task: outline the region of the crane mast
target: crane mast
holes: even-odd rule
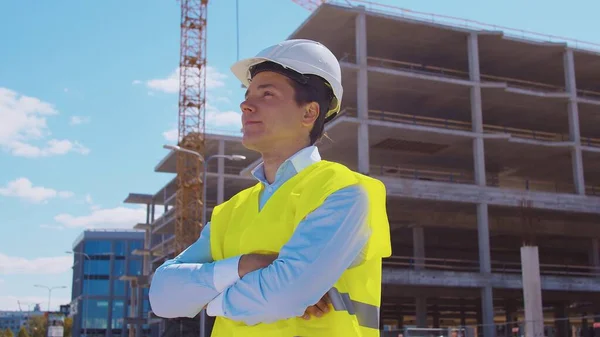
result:
[[[181,0],[181,38],[179,72],[178,133],[178,142],[180,147],[194,151],[204,156],[205,136],[205,116],[206,92],[205,88],[206,78],[206,17],[208,0]],[[179,253],[196,241],[203,225],[202,208],[204,202],[202,193],[204,182],[200,180],[204,162],[196,156],[181,152],[177,152],[177,161],[176,165],[177,179],[175,237],[175,255]]]

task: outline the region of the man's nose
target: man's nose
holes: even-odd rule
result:
[[[240,108],[243,114],[246,113],[253,113],[255,110],[255,108],[248,99],[246,99],[240,104]]]

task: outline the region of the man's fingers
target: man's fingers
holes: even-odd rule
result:
[[[329,303],[323,298],[318,302],[315,304],[322,313],[326,313],[329,312],[330,308],[329,307]]]

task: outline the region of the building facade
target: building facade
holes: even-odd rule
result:
[[[72,337],[86,336],[95,337],[126,336],[128,332],[126,318],[131,310],[137,310],[141,313],[149,311],[149,304],[147,300],[139,303],[131,303],[131,292],[128,280],[122,277],[129,275],[142,275],[142,259],[138,256],[131,253],[137,249],[141,249],[144,244],[144,232],[137,230],[85,230],[75,241],[73,245],[74,259],[73,269],[71,315],[73,319]],[[144,325],[144,336],[150,336],[149,325]],[[147,289],[140,289],[141,298],[147,298]]]
[[[8,329],[12,330],[14,336],[17,336],[19,331],[23,327],[29,331],[29,319],[35,316],[43,316],[44,312],[40,308],[39,304],[36,304],[33,310],[21,311],[0,311],[0,333]]]

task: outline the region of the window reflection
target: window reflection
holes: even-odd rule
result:
[[[115,300],[113,301],[112,312],[112,319],[111,323],[113,329],[119,329],[123,327],[123,319],[125,314],[124,309],[125,311],[124,301],[120,300]]]
[[[131,275],[141,275],[142,273],[142,260],[140,259],[134,259],[132,256],[129,261],[129,267],[128,274]]]
[[[129,244],[129,249],[130,253],[134,251],[136,249],[142,249],[143,247],[143,242],[139,241],[130,241]]]
[[[126,291],[127,283],[126,281],[122,281],[117,279],[118,280],[114,280],[114,296],[126,296]]]
[[[109,295],[109,279],[84,279],[84,285],[83,290],[85,294],[92,295]]]
[[[87,314],[81,317],[84,321],[83,328],[94,329],[106,329],[108,325],[108,300],[98,300],[90,299],[88,303],[84,303],[84,312],[87,308]]]
[[[116,241],[115,243],[115,247],[114,252],[116,256],[125,256],[126,254],[126,242],[124,241]]]
[[[113,269],[113,274],[116,276],[120,276],[125,274],[125,260],[114,260]]]
[[[110,273],[110,260],[88,260],[84,265],[84,270],[86,275],[109,275]]]
[[[109,240],[87,240],[84,245],[84,253],[88,254],[89,255],[94,255],[103,254],[111,252],[112,248],[112,242]]]

